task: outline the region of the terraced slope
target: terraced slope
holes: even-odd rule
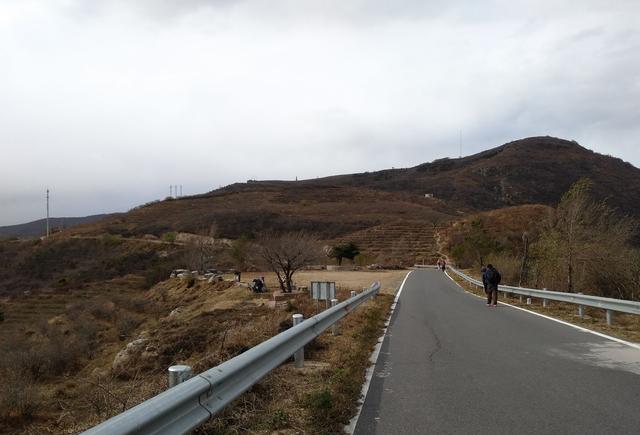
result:
[[[341,242],[351,241],[357,244],[362,254],[370,260],[385,264],[395,264],[409,266],[423,261],[427,263],[436,261],[439,256],[435,235],[438,227],[429,222],[409,221],[398,221],[373,227],[354,233],[342,239]]]
[[[19,296],[8,298],[0,302],[0,309],[4,314],[4,320],[0,325],[0,341],[17,332],[29,331],[57,316],[67,313],[72,305],[86,305],[95,306],[102,302],[116,298],[125,299],[135,296],[140,295],[144,280],[140,277],[127,276],[127,277],[106,281],[100,286],[89,286],[85,288],[65,291],[27,293]]]
[[[53,317],[64,313],[69,299],[67,295],[56,293],[54,294],[40,294],[31,296],[27,296],[17,299],[13,299],[10,304],[2,304],[2,310],[4,313],[4,321],[1,327],[3,333],[16,332],[21,329],[27,329],[35,327],[42,322],[44,322]]]

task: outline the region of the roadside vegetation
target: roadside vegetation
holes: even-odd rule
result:
[[[0,375],[6,381],[0,392],[0,432],[23,433],[77,433],[166,390],[166,368],[172,364],[190,364],[197,373],[230,359],[291,326],[292,313],[301,313],[307,318],[317,313],[320,306],[305,292],[296,292],[295,272],[309,277],[299,270],[313,261],[326,259],[315,236],[302,232],[278,234],[271,233],[258,239],[241,238],[232,242],[218,239],[214,225],[195,235],[176,234],[162,239],[152,236],[128,240],[120,235],[108,234],[73,238],[57,236],[41,241],[6,242],[0,245],[0,255],[6,267],[0,270],[2,327],[0,331]],[[316,433],[338,433],[354,412],[370,353],[382,329],[391,301],[390,295],[381,295],[349,315],[336,338],[326,333],[306,347],[306,368],[297,371],[287,362],[207,425],[204,433],[235,433],[243,431],[301,430]],[[277,300],[270,294],[253,294],[246,284],[234,282],[231,274],[212,273],[212,279],[201,277],[203,272],[222,265],[250,268],[271,266],[266,275],[270,290],[283,289],[287,296]],[[342,299],[372,282],[339,287],[337,296]],[[198,277],[191,274],[166,280],[175,267],[201,271]],[[251,274],[244,271],[245,283]]]
[[[381,333],[393,299],[392,295],[382,294],[351,313],[341,321],[339,336],[332,336],[329,330],[305,347],[305,367],[297,370],[290,361],[272,372],[219,415],[198,429],[196,433],[234,434],[242,432],[255,433],[295,433],[336,434],[343,433],[343,428],[355,414],[370,355]],[[286,324],[290,322],[291,313],[305,313],[305,318],[314,314],[317,308],[314,301],[305,296],[296,298],[287,309]],[[348,289],[338,289],[339,299],[348,298]]]
[[[25,332],[3,341],[0,374],[6,382],[0,393],[0,432],[25,433],[75,433],[98,423],[166,389],[166,367],[175,364],[189,364],[198,373],[229,359],[292,326],[292,314],[301,313],[307,318],[318,313],[318,306],[306,292],[295,294],[275,307],[270,307],[271,296],[256,294],[230,280],[211,284],[200,280],[190,287],[187,281],[175,278],[158,284],[137,298],[130,294],[69,305],[67,312]],[[333,337],[329,331],[305,347],[306,368],[296,369],[288,362],[276,370],[201,429],[199,433],[232,433],[283,429],[302,430],[311,433],[338,433],[353,415],[371,351],[381,333],[392,299],[392,295],[382,294],[351,313],[340,324],[340,335]],[[347,299],[352,288],[338,287],[338,298]]]
[[[556,208],[533,206],[528,208],[525,219],[518,215],[512,217],[508,208],[500,214],[493,212],[473,217],[452,228],[449,235],[448,249],[453,258],[460,267],[478,269],[489,263],[496,265],[502,274],[504,283],[559,291],[578,292],[600,296],[634,300],[640,300],[640,250],[638,246],[638,221],[614,211],[604,200],[595,199],[591,194],[591,181],[582,178],[567,191]],[[514,226],[507,223],[511,219],[520,221]]]

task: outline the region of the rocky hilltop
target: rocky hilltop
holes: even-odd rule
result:
[[[310,181],[314,185],[335,185],[364,187],[377,190],[411,192],[416,194],[429,193],[453,206],[467,210],[488,210],[508,206],[527,204],[555,205],[572,184],[583,176],[593,180],[593,191],[596,196],[607,199],[611,205],[628,214],[640,215],[640,169],[617,158],[596,153],[583,147],[576,142],[546,136],[522,139],[473,155],[457,159],[442,159],[405,169],[395,169],[369,173],[354,174]]]

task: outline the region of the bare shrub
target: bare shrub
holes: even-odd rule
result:
[[[92,303],[87,303],[86,310],[97,319],[110,321],[113,320],[115,313],[115,308],[113,303],[103,299],[99,299],[91,302]]]
[[[22,336],[14,336],[7,339],[0,350],[3,356],[0,369],[6,371],[13,371],[18,370],[30,379],[39,381],[66,373],[78,368],[87,356],[91,356],[94,351],[93,344],[97,337],[98,327],[95,322],[85,317],[81,317],[75,321],[70,329],[61,330],[51,325],[45,324],[41,326],[41,335],[29,340]]]
[[[141,376],[139,372],[135,372],[130,380],[123,386],[119,384],[113,376],[101,378],[99,377],[85,381],[90,387],[84,396],[84,400],[89,404],[95,416],[101,419],[108,418],[112,416],[125,411],[134,403],[134,392],[140,389],[147,380]]]
[[[127,310],[139,313],[144,313],[148,308],[150,304],[149,300],[142,297],[119,295],[113,297],[114,303],[119,307]]]
[[[40,403],[40,393],[39,389],[29,375],[25,373],[17,367],[2,369],[3,381],[3,387],[0,391],[0,418],[5,421],[10,419],[23,420],[31,417],[37,409]]]
[[[116,322],[116,326],[118,333],[119,337],[122,339],[129,337],[132,332],[141,324],[141,320],[134,316],[123,311],[119,311]]]

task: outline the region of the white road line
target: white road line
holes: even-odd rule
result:
[[[506,303],[500,301],[499,304],[507,306],[537,316],[571,327],[581,331],[595,335],[640,350],[640,345],[635,343],[630,342],[592,330],[549,316],[533,311]],[[458,283],[447,273],[445,274],[457,285],[466,292],[480,299],[484,299],[483,297],[475,294],[468,291]]]
[[[349,434],[353,434],[357,425],[370,385],[385,336],[392,317],[401,294],[407,279],[413,271],[410,271],[405,277],[395,296],[393,304],[391,306],[389,317],[385,323],[385,327],[382,335],[379,339],[370,357],[369,361],[371,363],[367,370],[364,383],[361,392],[361,396],[356,414],[344,428],[345,433]]]

